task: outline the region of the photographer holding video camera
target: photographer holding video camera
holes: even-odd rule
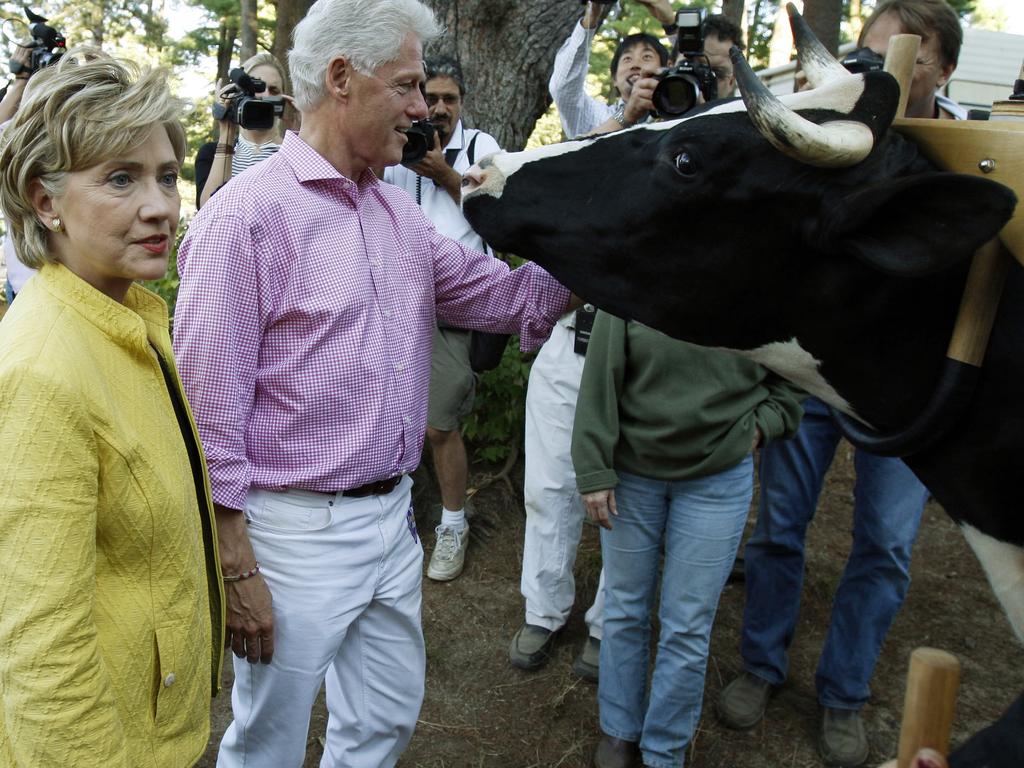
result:
[[[204,144],[197,153],[195,164],[197,197],[197,209],[205,204],[216,191],[234,176],[279,150],[282,133],[278,127],[278,119],[282,117],[289,96],[285,95],[287,79],[283,66],[270,53],[261,53],[247,59],[241,67],[231,70],[229,83],[220,89],[213,111],[219,125],[218,141]]]

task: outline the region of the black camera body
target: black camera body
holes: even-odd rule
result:
[[[66,40],[55,28],[47,25],[47,19],[38,15],[26,7],[26,16],[29,21],[29,30],[33,42],[27,46],[31,49],[30,56],[30,63],[26,65],[13,60],[9,62],[10,72],[15,75],[25,72],[30,75],[45,67],[57,63],[66,51]]]
[[[700,94],[707,103],[717,98],[717,79],[704,51],[704,34],[703,25],[707,11],[701,7],[690,7],[677,10],[676,21],[678,28],[675,48],[676,56],[684,57],[677,64],[655,76],[659,81],[652,96],[656,114],[662,118],[677,118],[696,107]]]
[[[266,90],[266,83],[260,79],[251,77],[241,68],[234,68],[229,73],[229,77],[236,87],[236,91],[231,97],[230,103],[226,106],[216,102],[213,107],[213,115],[216,120],[228,120],[248,130],[267,130],[273,127],[275,119],[284,114],[284,99],[279,97],[256,98],[256,94]]]
[[[854,50],[846,54],[839,62],[850,72],[854,74],[882,70],[884,66],[884,58],[869,48],[863,47]]]
[[[433,147],[435,134],[437,134],[440,142],[444,144],[444,133],[428,119],[416,120],[406,131],[407,142],[403,149],[401,162],[404,166],[420,162]]]

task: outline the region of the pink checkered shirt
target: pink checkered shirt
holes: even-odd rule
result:
[[[414,470],[424,441],[433,327],[437,318],[452,326],[520,333],[524,350],[541,344],[568,303],[569,292],[535,264],[511,271],[504,263],[439,235],[406,191],[378,181],[368,170],[354,184],[296,135],[289,132],[279,153],[244,172],[219,191],[194,219],[177,255],[181,281],[174,326],[175,353],[208,459],[215,502],[239,510],[250,486],[335,492]]]

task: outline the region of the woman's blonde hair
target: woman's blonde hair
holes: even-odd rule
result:
[[[128,152],[146,141],[154,126],[163,125],[179,162],[183,161],[186,145],[184,129],[177,116],[184,112],[180,102],[171,96],[167,84],[167,74],[163,69],[140,70],[135,64],[108,56],[95,49],[77,48],[70,50],[57,64],[37,72],[30,81],[20,108],[0,139],[0,208],[6,213],[17,254],[24,264],[35,269],[56,259],[47,246],[47,230],[37,215],[29,194],[34,180],[38,180],[48,196],[55,198],[62,194],[68,173],[90,168]]]

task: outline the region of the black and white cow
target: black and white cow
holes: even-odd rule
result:
[[[885,72],[850,75],[825,54],[796,16],[794,29],[812,90],[777,99],[762,88],[736,49],[733,56],[744,99],[712,104],[677,121],[650,124],[525,152],[493,155],[466,176],[462,207],[467,218],[491,245],[538,262],[581,297],[614,314],[634,319],[679,338],[744,354],[803,387],[837,409],[882,432],[895,432],[916,419],[940,378],[971,255],[1007,223],[1017,202],[1011,190],[985,179],[936,171],[914,144],[889,131],[898,99],[898,84]],[[1018,473],[1024,468],[1024,267],[1012,264],[982,371],[966,413],[939,439],[905,460],[960,526],[977,555],[1016,632],[1024,639],[1024,526]],[[964,765],[1022,766],[1005,746],[992,762],[960,762]],[[1024,723],[1017,723],[1019,741],[1024,744]]]

